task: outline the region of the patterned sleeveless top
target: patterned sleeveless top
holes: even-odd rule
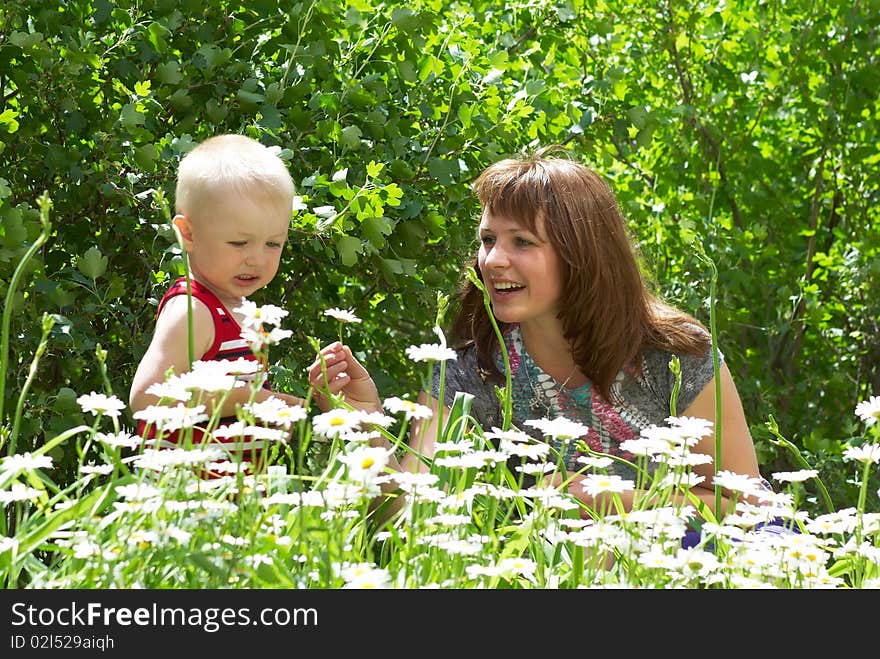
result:
[[[620,448],[622,441],[638,438],[642,429],[655,425],[665,425],[665,419],[671,415],[671,400],[675,379],[668,366],[673,353],[650,348],[644,350],[638,362],[627,365],[615,377],[609,401],[602,397],[590,381],[579,387],[570,389],[561,386],[535,363],[525,348],[519,326],[512,325],[504,336],[511,368],[512,390],[512,424],[539,440],[545,441],[540,430],[524,424],[526,420],[561,417],[590,427],[588,434],[579,438],[593,450],[631,460],[635,457]],[[446,361],[445,404],[451,406],[458,391],[472,394],[471,414],[487,432],[494,426],[501,427],[503,418],[494,383],[480,376],[474,347],[459,351],[457,360]],[[704,355],[679,354],[682,378],[675,409],[680,416],[714,376],[712,354],[710,350]],[[584,467],[576,461],[581,454],[575,441],[562,442],[554,441],[554,455],[562,454],[567,469],[575,471]],[[635,478],[634,470],[616,460],[608,470],[625,478]],[[439,396],[439,363],[434,368],[432,396]],[[499,349],[496,355],[496,365],[503,374],[503,360]]]

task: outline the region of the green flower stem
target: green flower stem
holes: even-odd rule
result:
[[[768,421],[765,425],[771,433],[776,439],[771,441],[775,444],[783,447],[790,451],[794,457],[796,462],[804,469],[812,469],[811,465],[806,461],[797,447],[779,433],[778,424],[771,413]],[[815,481],[829,513],[835,512],[835,508],[828,491],[821,479],[817,477]]]
[[[437,413],[438,415],[438,439],[443,436],[443,421],[445,402],[445,370],[446,372],[445,360],[440,360],[440,366]],[[437,310],[435,319],[436,327],[441,332],[448,306],[449,300],[448,296],[438,292],[437,295]],[[428,380],[426,384],[432,388],[427,391],[433,391],[433,363],[429,362],[430,369],[428,375]]]
[[[28,391],[32,383],[36,373],[38,364],[47,347],[49,334],[55,323],[55,317],[49,314],[44,314],[42,322],[42,333],[41,340],[36,350],[30,366],[27,378],[19,395],[15,412],[11,434],[9,438],[9,455],[15,454],[17,446],[17,439],[19,432],[24,403]],[[0,441],[0,448],[2,448],[2,441]]]
[[[52,207],[52,203],[46,191],[37,200],[40,215],[41,231],[39,235],[20,260],[10,280],[5,299],[2,318],[2,332],[0,332],[0,424],[4,418],[4,408],[6,377],[8,363],[9,341],[11,318],[14,305],[14,296],[27,264],[47,240],[52,226],[49,220],[49,211]],[[0,449],[5,439],[0,435]]]
[[[169,206],[162,190],[155,190],[153,194],[154,199],[159,206],[167,222],[171,228],[181,249],[181,254],[187,286],[187,324],[188,370],[191,370],[193,361],[195,360],[194,353],[193,324],[192,297],[192,292],[191,277],[188,262],[188,255],[179,232],[173,221]]]
[[[512,381],[509,357],[505,342],[492,311],[488,292],[473,267],[469,267],[466,273],[468,280],[476,286],[482,293],[486,311],[499,343],[505,369],[505,389],[501,396],[503,418],[502,425],[502,431],[506,431],[510,428],[512,420]]]
[[[713,476],[717,475],[722,459],[722,418],[721,383],[719,375],[720,369],[720,355],[717,343],[716,305],[718,272],[715,263],[706,253],[701,243],[695,241],[694,245],[698,256],[707,263],[710,269],[710,298],[709,303],[710,327],[715,395],[715,421],[714,425],[715,457],[713,464]],[[722,493],[721,488],[717,483],[714,487],[715,497],[715,513],[718,517],[722,511]],[[712,216],[710,203],[710,218]]]

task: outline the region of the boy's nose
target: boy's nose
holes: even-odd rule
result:
[[[245,262],[247,265],[256,266],[260,265],[262,262],[262,250],[249,250],[245,258]]]

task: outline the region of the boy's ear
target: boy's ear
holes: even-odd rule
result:
[[[178,214],[173,217],[172,223],[179,242],[183,243],[186,248],[192,241],[192,225],[190,219],[185,214]]]

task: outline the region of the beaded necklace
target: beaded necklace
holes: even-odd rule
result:
[[[546,410],[545,418],[552,418],[561,414],[558,402],[566,386],[578,370],[577,363],[560,385],[553,377],[546,373],[530,358],[532,362],[540,371],[537,384],[533,381],[527,365],[525,365],[525,374],[532,392],[532,396],[529,400],[529,408],[542,407]]]

